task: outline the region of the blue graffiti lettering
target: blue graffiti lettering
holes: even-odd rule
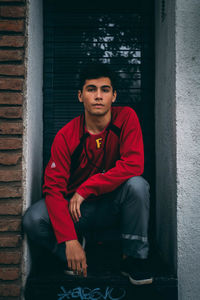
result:
[[[67,291],[62,285],[60,288],[62,292],[63,293],[58,293],[58,300],[69,299],[73,299],[78,298],[82,300],[98,300],[102,299],[107,300],[120,300],[124,298],[126,294],[126,293],[125,289],[121,288],[117,288],[106,287],[105,293],[102,292],[100,288],[97,288],[91,289],[87,287],[77,287],[71,290],[69,290]],[[114,294],[116,295],[118,296],[114,296]]]

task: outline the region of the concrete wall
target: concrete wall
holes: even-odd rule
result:
[[[155,74],[156,78],[155,95],[156,145],[156,211],[157,233],[157,241],[164,258],[171,266],[174,271],[176,271],[176,201],[176,126],[175,87],[175,5],[174,1],[166,1],[165,12],[165,16],[163,21],[161,15],[161,0],[156,0],[155,25],[155,38],[156,42],[155,47],[155,52],[156,70]]]
[[[27,85],[26,106],[24,114],[25,131],[24,140],[24,172],[25,176],[24,189],[24,195],[25,199],[24,204],[25,209],[33,202],[37,200],[41,195],[42,165],[43,134],[43,94],[42,90],[43,86],[43,46],[42,1],[39,0],[35,1],[30,1],[29,5],[27,41],[28,42],[27,55]]]
[[[179,293],[179,299],[199,299],[200,289],[199,281],[200,271],[200,224],[199,220],[200,214],[200,141],[199,137],[200,129],[200,33],[200,0],[183,0],[165,1],[166,8],[165,17],[161,21],[161,0],[156,0],[156,109],[156,176],[157,210],[157,238],[165,259],[176,269],[176,256],[177,260]]]
[[[179,299],[199,299],[200,291],[199,279],[200,277],[200,137],[200,44],[200,0],[177,0],[176,7],[176,101],[177,135],[177,218],[178,248],[178,271],[179,293]]]
[[[27,3],[28,12],[27,36],[27,54],[26,61],[27,75],[26,80],[27,84],[26,91],[26,102],[24,106],[24,124],[23,155],[23,174],[24,179],[23,186],[23,198],[24,199],[23,208],[24,212],[31,203],[37,201],[41,196],[42,172],[42,160],[43,138],[43,94],[42,90],[43,84],[43,16],[42,1],[38,0],[32,0]],[[24,273],[27,275],[29,263],[28,260],[27,244],[24,242]]]

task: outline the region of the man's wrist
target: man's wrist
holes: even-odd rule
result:
[[[75,241],[79,241],[76,239],[72,239],[74,240],[69,240],[65,241],[65,244],[72,242],[73,243]]]
[[[66,240],[65,243],[68,242],[77,241],[79,239],[75,238],[74,239]]]
[[[75,193],[82,197],[84,200],[87,198],[85,194],[84,196],[84,194],[81,189],[81,192],[79,192],[79,187]]]
[[[85,200],[85,198],[77,192],[75,192],[76,196],[80,198],[81,200]]]

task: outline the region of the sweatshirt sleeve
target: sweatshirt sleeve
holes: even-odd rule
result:
[[[77,239],[77,237],[74,226],[68,207],[68,201],[66,200],[67,188],[67,183],[69,178],[70,164],[71,163],[69,150],[65,140],[61,133],[59,131],[56,136],[52,145],[51,152],[51,157],[49,162],[45,170],[44,180],[43,191],[45,195],[45,200],[50,219],[57,239],[58,243],[64,242],[64,241]]]
[[[138,118],[135,112],[131,109],[128,114],[126,119],[123,124],[120,137],[120,159],[116,161],[116,165],[103,174],[101,173],[96,174],[87,179],[83,184],[81,184],[76,192],[86,199],[90,196],[96,196],[113,191],[125,181],[130,178],[134,176],[138,176],[142,174],[144,169],[144,157],[143,142],[142,133]]]

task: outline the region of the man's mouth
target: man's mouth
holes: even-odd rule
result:
[[[94,104],[91,106],[98,107],[103,107],[105,105],[101,104]]]

